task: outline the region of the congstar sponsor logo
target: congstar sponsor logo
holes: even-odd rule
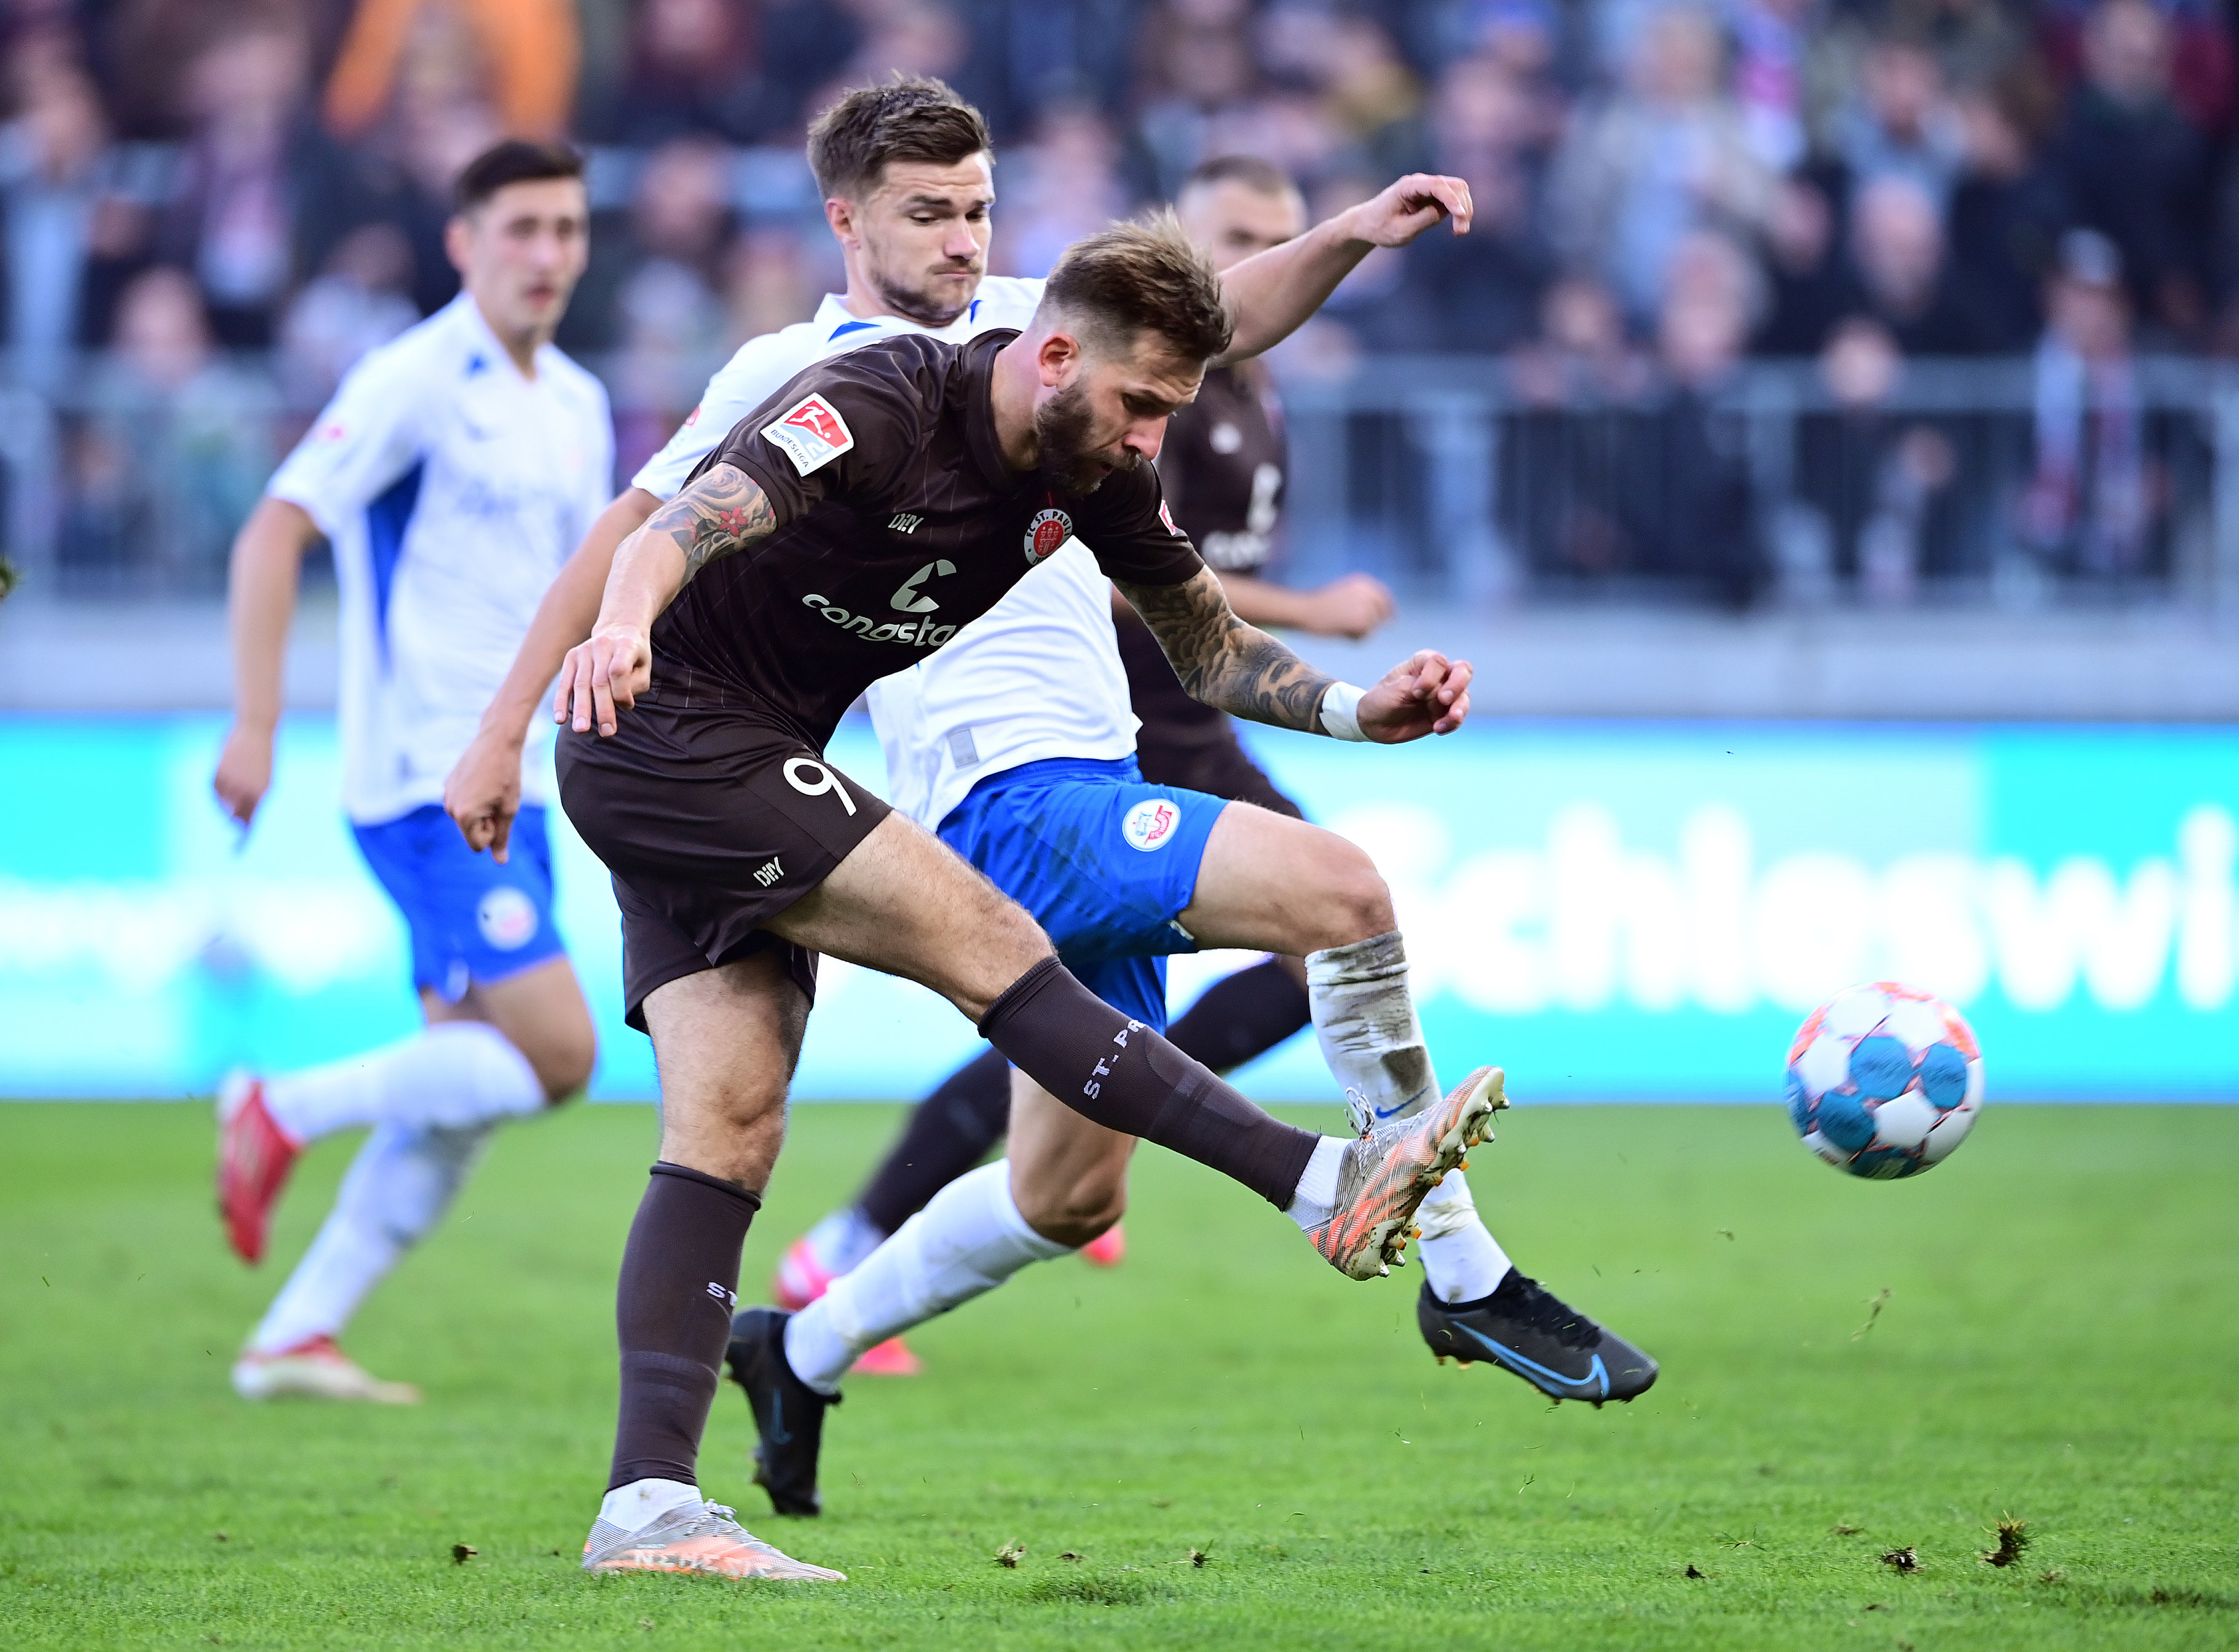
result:
[[[803,605],[821,614],[827,621],[871,642],[893,642],[927,649],[938,649],[954,635],[959,627],[953,624],[936,624],[929,618],[900,621],[881,620],[873,614],[854,614],[816,593],[803,597]]]

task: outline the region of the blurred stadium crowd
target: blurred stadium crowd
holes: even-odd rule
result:
[[[624,477],[691,406],[709,368],[743,337],[805,316],[840,273],[799,149],[804,121],[834,89],[894,70],[944,76],[987,112],[1001,143],[996,270],[1039,275],[1070,239],[1170,191],[1201,158],[1252,152],[1291,169],[1319,217],[1418,167],[1465,176],[1478,202],[1478,233],[1373,255],[1278,362],[1291,384],[1326,387],[1339,514],[1442,556],[1465,530],[1498,542],[1507,581],[1555,590],[1631,581],[1739,605],[1824,586],[1901,604],[1937,580],[1995,583],[2003,568],[2104,591],[2176,577],[2219,507],[2205,361],[2239,349],[2239,84],[2230,22],[2212,0],[4,0],[5,369],[0,375],[13,534],[46,533],[52,589],[95,595],[216,590],[232,527],[349,362],[455,291],[439,241],[451,174],[498,133],[568,134],[593,154],[594,262],[560,341],[600,368],[615,392]],[[1482,445],[1485,486],[1460,531],[1342,478],[1447,464],[1459,442]],[[1483,403],[1431,436],[1399,407],[1344,397],[1397,371],[1392,357],[1445,357]],[[23,479],[62,478],[43,528]],[[1979,371],[1909,370],[1922,357],[1983,360]]]

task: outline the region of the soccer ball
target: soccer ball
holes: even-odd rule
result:
[[[1983,1101],[1983,1069],[1977,1037],[1957,1009],[1926,992],[1884,981],[1848,989],[1809,1016],[1796,1036],[1788,1058],[1787,1098],[1792,1121],[1805,1146],[1830,1164],[1863,1178],[1890,1179],[1918,1174],[1948,1157],[1970,1131]]]

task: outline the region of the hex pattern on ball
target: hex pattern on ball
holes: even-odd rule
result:
[[[1847,989],[1807,1018],[1791,1044],[1784,1095],[1791,1123],[1809,1150],[1848,1173],[1867,1179],[1897,1179],[1919,1174],[1950,1155],[1970,1131],[1983,1097],[1982,1062],[1974,1032],[1957,1010],[1928,992],[1884,981]]]

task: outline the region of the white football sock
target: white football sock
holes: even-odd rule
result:
[[[1464,1171],[1453,1170],[1425,1198],[1418,1210],[1419,1255],[1432,1294],[1445,1303],[1476,1302],[1496,1290],[1512,1267],[1510,1259],[1480,1220]]]
[[[1358,942],[1312,952],[1306,959],[1310,1011],[1326,1065],[1341,1086],[1358,1094],[1379,1121],[1410,1115],[1440,1097],[1438,1080],[1408,990],[1408,970],[1403,938],[1396,930]]]
[[[251,1351],[274,1354],[318,1335],[338,1336],[368,1293],[448,1210],[493,1129],[488,1124],[457,1129],[422,1129],[391,1124],[376,1127],[359,1150],[321,1230],[249,1340]]]
[[[597,1519],[632,1534],[643,1529],[669,1509],[681,1504],[703,1501],[698,1487],[661,1478],[644,1478],[612,1489],[604,1496]]]
[[[831,1213],[814,1224],[805,1238],[819,1265],[830,1276],[841,1277],[860,1264],[886,1237],[859,1208],[852,1206]]]
[[[1303,1230],[1310,1230],[1330,1218],[1336,1204],[1339,1168],[1345,1148],[1350,1144],[1344,1138],[1322,1137],[1301,1176],[1292,1203],[1285,1211]]]
[[[547,1101],[542,1087],[525,1057],[492,1025],[476,1021],[440,1022],[395,1046],[265,1081],[266,1105],[281,1128],[304,1143],[347,1127],[384,1123],[454,1128],[541,1111]]]
[[[846,1370],[870,1347],[991,1290],[1033,1263],[1070,1254],[1073,1248],[1041,1237],[1027,1224],[1011,1197],[1007,1160],[997,1160],[953,1182],[808,1308],[794,1315],[786,1328],[786,1358],[800,1379],[821,1392],[834,1393]]]
[[[1442,1094],[1410,995],[1404,939],[1396,931],[1307,956],[1310,1006],[1325,1062],[1340,1084],[1360,1097],[1379,1119],[1411,1116]],[[1432,1290],[1445,1302],[1473,1301],[1490,1294],[1511,1269],[1510,1260],[1479,1218],[1463,1172],[1455,1170],[1425,1197],[1419,1210],[1420,1256]]]

